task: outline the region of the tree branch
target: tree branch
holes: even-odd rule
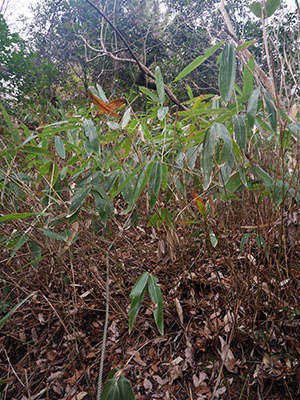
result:
[[[103,19],[109,24],[112,29],[116,32],[120,39],[124,44],[130,54],[135,61],[141,72],[153,79],[155,80],[155,76],[144,64],[140,62],[129,45],[124,37],[118,29],[118,28],[113,25],[111,21],[107,18],[105,14],[101,11],[89,0],[84,0],[99,14],[100,14]],[[186,107],[182,104],[180,102],[169,88],[165,85],[164,84],[164,89],[169,98],[182,110],[188,111],[187,110],[189,109]]]

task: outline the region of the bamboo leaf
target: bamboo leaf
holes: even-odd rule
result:
[[[247,108],[247,123],[248,131],[251,131],[254,125],[257,112],[258,101],[260,93],[260,89],[258,88],[256,88],[252,93],[249,100]]]
[[[221,96],[224,102],[227,103],[230,99],[232,95],[235,80],[236,72],[236,58],[235,49],[233,44],[227,44],[224,49],[222,53],[219,75],[219,85]]]
[[[173,82],[176,82],[183,78],[191,72],[198,67],[211,56],[222,46],[224,42],[219,42],[210,48],[202,55],[198,57],[182,70],[174,80]]]
[[[129,333],[131,332],[138,313],[141,307],[144,297],[149,277],[149,273],[145,272],[140,275],[140,276],[136,282],[130,294],[131,301],[129,315]]]
[[[148,279],[148,288],[151,300],[155,305],[155,307],[153,311],[155,322],[158,329],[162,336],[164,335],[164,331],[163,310],[163,300],[161,290],[159,286],[157,286],[158,280],[155,276],[149,274]]]
[[[155,73],[155,77],[157,92],[160,104],[162,106],[165,100],[165,96],[163,79],[159,66],[156,66]]]
[[[241,150],[245,150],[246,148],[246,142],[247,134],[245,121],[245,117],[242,115],[235,115],[233,116],[233,120],[235,139],[236,141]]]
[[[64,143],[60,136],[55,136],[55,147],[58,155],[63,159],[65,159],[65,155],[66,156]]]

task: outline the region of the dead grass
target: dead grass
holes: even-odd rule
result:
[[[36,270],[30,264],[30,251],[24,247],[10,261],[8,248],[1,248],[1,302],[3,314],[33,291],[37,293],[15,313],[2,329],[0,335],[0,373],[2,399],[56,399],[95,398],[105,312],[105,300],[106,250],[115,238],[115,243],[109,254],[111,267],[110,311],[104,377],[112,367],[120,368],[132,384],[136,399],[255,399],[296,399],[300,392],[299,382],[300,372],[299,243],[290,241],[288,233],[288,220],[284,221],[284,241],[279,236],[279,217],[270,206],[268,198],[258,204],[255,193],[247,193],[241,201],[232,202],[231,207],[221,202],[216,208],[215,216],[208,218],[220,243],[215,249],[205,244],[204,235],[195,231],[202,226],[178,224],[176,247],[170,250],[165,229],[146,228],[146,219],[142,218],[138,226],[121,231],[116,224],[103,236],[94,234],[83,213],[79,226],[79,238],[63,255],[61,242],[47,239],[34,230],[30,234],[43,244],[43,257]],[[128,318],[129,294],[139,274],[146,270],[159,278],[164,300],[165,336],[160,337],[153,321],[150,302],[147,298],[138,317],[132,334],[128,335]],[[2,235],[12,233],[12,226],[25,229],[23,221],[1,224]],[[257,247],[256,235],[263,235],[266,239],[265,247]],[[245,233],[249,233],[248,241],[241,251],[240,244]]]

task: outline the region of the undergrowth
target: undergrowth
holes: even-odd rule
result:
[[[235,48],[232,44],[218,43],[176,78],[181,79],[223,46],[220,58],[220,96],[194,96],[188,88],[189,99],[183,112],[166,105],[163,78],[158,67],[155,72],[157,91],[141,90],[147,99],[147,112],[140,113],[127,103],[120,122],[112,117],[124,100],[109,103],[101,87],[89,88],[97,108],[74,106],[72,113],[61,110],[61,121],[31,130],[20,122],[12,119],[2,107],[6,122],[1,140],[0,188],[1,192],[0,240],[1,246],[0,307],[1,399],[74,398],[122,398],[231,399],[295,399],[299,394],[299,315],[299,117],[296,108],[286,109],[277,92],[271,93],[264,87],[255,87],[254,57],[250,56],[244,67],[242,89],[235,82],[237,57],[249,44]],[[108,378],[101,394],[103,361],[103,376]],[[100,364],[100,379],[96,385]]]

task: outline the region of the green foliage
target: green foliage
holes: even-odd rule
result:
[[[158,279],[147,272],[143,272],[140,276],[136,282],[130,294],[131,301],[129,315],[129,332],[131,332],[135,321],[139,311],[142,305],[147,287],[149,292],[150,297],[153,304],[153,311],[155,322],[159,331],[162,335],[164,334],[163,311],[163,301],[161,291],[158,285],[157,287]]]
[[[123,377],[118,369],[112,369],[108,375],[107,379],[103,387],[101,395],[100,400],[134,400],[135,398],[129,381],[124,377]]]
[[[265,4],[264,13],[262,12],[263,8],[263,3],[261,2],[256,2],[252,3],[249,7],[251,11],[255,14],[256,17],[261,18],[263,15],[265,19],[266,18],[271,17],[279,7],[281,3],[281,0],[266,0]]]

